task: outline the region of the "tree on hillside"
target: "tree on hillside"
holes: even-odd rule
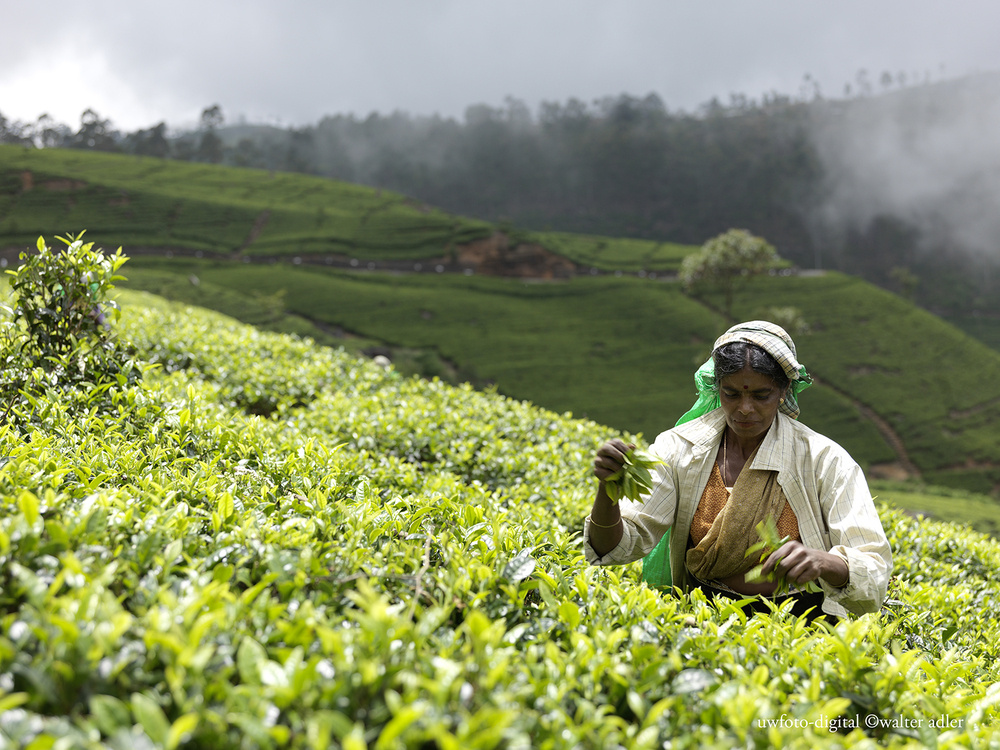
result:
[[[30,138],[27,134],[28,130],[26,125],[19,121],[13,121],[9,120],[0,112],[0,143],[5,144],[26,145],[30,145]]]
[[[216,104],[204,109],[201,114],[201,137],[198,149],[198,159],[212,163],[221,163],[223,155],[223,142],[216,132],[224,122],[224,117],[220,105]]]
[[[33,138],[36,146],[43,148],[51,148],[60,147],[72,139],[72,132],[69,127],[56,121],[47,113],[43,113],[37,120],[33,128]]]
[[[113,129],[109,119],[102,119],[94,109],[87,108],[82,114],[80,129],[69,140],[68,145],[72,148],[112,152],[119,151],[118,142],[118,132]]]
[[[166,122],[160,122],[156,126],[130,134],[126,137],[126,150],[133,154],[152,156],[159,158],[166,158],[170,153],[170,144],[166,136]]]
[[[688,256],[683,261],[679,276],[686,290],[696,294],[706,288],[714,288],[722,292],[724,313],[728,317],[732,318],[732,306],[736,292],[752,276],[762,274],[778,267],[780,259],[774,247],[765,240],[741,229],[731,229],[726,232],[707,241],[698,252]]]
[[[921,278],[907,267],[903,266],[894,266],[889,274],[890,278],[897,288],[897,292],[906,299],[913,302],[915,293]]]

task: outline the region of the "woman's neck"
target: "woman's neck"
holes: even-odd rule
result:
[[[762,435],[751,438],[739,438],[727,425],[725,438],[730,451],[739,451],[740,457],[744,462],[750,457],[763,441],[767,433],[766,430]]]

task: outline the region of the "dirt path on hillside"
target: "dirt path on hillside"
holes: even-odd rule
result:
[[[271,213],[270,209],[264,209],[256,218],[245,241],[241,247],[232,254],[235,256],[239,256],[245,252],[260,236],[269,221]]]
[[[872,409],[838,387],[812,374],[814,384],[825,386],[847,400],[860,412],[863,417],[872,423],[889,446],[897,456],[897,462],[869,465],[869,474],[876,478],[897,480],[922,477],[918,468],[909,457],[902,439],[887,421]]]

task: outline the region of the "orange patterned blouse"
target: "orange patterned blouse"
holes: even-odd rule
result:
[[[713,522],[728,500],[730,492],[725,485],[718,465],[716,462],[693,518],[690,530],[692,546],[696,546],[707,534]],[[779,533],[783,536],[787,535],[793,540],[800,540],[797,519],[787,500],[777,520],[777,526]]]

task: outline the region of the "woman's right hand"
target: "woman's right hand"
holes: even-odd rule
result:
[[[636,447],[633,445],[627,444],[619,438],[615,438],[606,442],[600,446],[594,460],[593,475],[603,482],[621,471],[624,465],[626,452]]]
[[[622,440],[617,438],[605,442],[597,451],[593,464],[593,473],[600,481],[590,516],[590,545],[599,557],[617,547],[623,533],[620,509],[617,502],[609,497],[605,483],[611,477],[621,471],[625,462],[625,454],[631,447]]]

